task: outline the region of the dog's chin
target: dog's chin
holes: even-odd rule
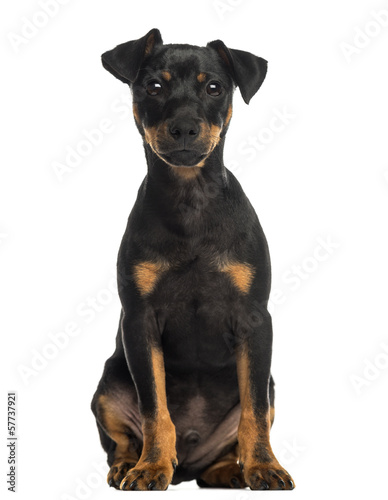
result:
[[[163,154],[159,155],[165,160],[165,162],[174,167],[189,167],[200,166],[201,162],[207,157],[207,154],[199,154],[198,152],[186,150],[180,150],[171,152],[167,154]]]

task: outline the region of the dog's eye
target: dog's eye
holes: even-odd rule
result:
[[[207,86],[206,90],[209,95],[215,97],[221,95],[222,91],[222,89],[221,85],[217,82],[210,82]]]
[[[156,81],[152,81],[147,84],[146,89],[147,93],[152,96],[155,96],[160,94],[162,90],[162,87],[160,83]]]

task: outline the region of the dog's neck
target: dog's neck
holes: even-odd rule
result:
[[[223,162],[224,137],[222,137],[218,144],[206,160],[202,167],[174,167],[169,165],[160,158],[151,148],[148,144],[144,144],[148,170],[147,181],[147,185],[155,185],[159,194],[164,197],[170,197],[174,198],[184,195],[188,191],[194,189],[209,190],[209,183],[214,188],[220,189],[226,186],[227,180],[227,171]]]
[[[148,167],[148,173],[143,188],[143,193],[145,204],[154,213],[177,227],[179,232],[198,232],[203,225],[208,224],[210,219],[215,215],[217,199],[224,196],[224,191],[228,184],[228,172],[223,163],[223,157],[224,137],[219,143],[206,160],[202,167],[178,167],[178,169],[167,164],[153,152],[149,145],[145,143],[145,149]]]

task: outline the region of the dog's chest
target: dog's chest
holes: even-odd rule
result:
[[[229,300],[244,296],[248,293],[255,275],[255,269],[252,265],[231,256],[225,252],[221,253],[209,252],[193,252],[189,255],[179,256],[168,258],[163,257],[153,261],[142,261],[135,264],[133,273],[136,286],[141,294],[145,296],[155,305],[178,303],[182,302],[188,304],[193,301],[200,304],[220,302],[224,304]]]
[[[176,374],[186,370],[201,370],[216,366],[225,367],[233,363],[233,351],[230,347],[231,312],[238,295],[237,289],[228,275],[217,267],[217,262],[213,259],[199,255],[190,261],[183,262],[162,271],[154,288],[147,298],[158,319],[165,357],[166,367]]]

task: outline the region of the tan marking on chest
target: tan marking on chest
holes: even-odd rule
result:
[[[153,290],[161,276],[169,267],[167,263],[159,262],[144,261],[139,263],[134,266],[134,277],[136,285],[142,295],[147,295]]]
[[[227,274],[230,278],[232,282],[239,291],[244,294],[248,294],[254,275],[254,270],[253,266],[245,263],[241,263],[236,261],[228,261],[230,262],[223,263],[219,266],[219,270]]]

